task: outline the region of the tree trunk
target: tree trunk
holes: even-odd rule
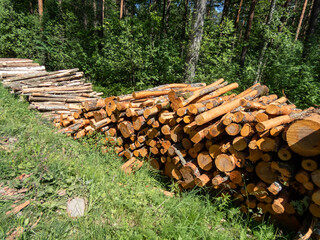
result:
[[[304,58],[306,56],[311,45],[310,40],[311,37],[314,33],[316,29],[317,24],[320,11],[320,0],[315,0],[314,3],[311,14],[308,26],[308,29],[306,33],[304,48],[303,54]]]
[[[99,28],[98,35],[100,38],[103,38],[103,30],[104,14],[104,0],[99,0],[97,1],[98,5],[98,11],[99,15],[98,16],[97,23],[99,24]]]
[[[239,4],[239,8],[238,9],[236,18],[235,23],[235,29],[236,31],[239,25],[240,19],[240,15],[243,2],[243,0],[240,0]]]
[[[262,69],[263,62],[265,53],[267,49],[269,43],[269,39],[264,39],[263,47],[261,51],[258,64],[259,64],[258,67],[256,79],[254,83],[255,84],[259,82],[260,76]],[[271,4],[270,9],[267,20],[266,26],[268,29],[270,25],[272,20],[273,14],[274,13],[276,0],[272,0]]]
[[[165,30],[167,34],[169,27],[169,20],[170,10],[171,2],[173,1],[169,0],[168,0],[166,5],[165,20]]]
[[[181,57],[183,60],[184,56],[184,52],[185,46],[184,41],[186,37],[186,29],[188,18],[188,5],[189,1],[188,0],[184,0],[184,11],[182,21],[181,38]]]
[[[43,11],[43,0],[38,0],[38,9],[39,13],[40,21],[42,21]]]
[[[198,60],[200,49],[201,42],[203,34],[204,18],[206,6],[206,1],[204,0],[197,0],[195,3],[195,9],[193,13],[193,27],[190,39],[189,47],[186,60],[185,69],[185,79],[184,77],[185,82],[190,83],[192,82],[195,76],[195,71]]]
[[[320,11],[320,0],[315,0],[314,2],[314,6],[313,6],[309,22],[309,26],[306,35],[306,39],[315,32],[316,27],[318,18]]]
[[[281,24],[278,29],[279,32],[282,32],[283,28],[285,25],[287,21],[287,17],[283,16],[280,18]],[[283,5],[282,7],[285,9],[287,9],[291,1],[292,0],[287,0]]]
[[[162,20],[162,28],[164,33],[166,34],[168,29],[168,25],[169,15],[170,10],[171,0],[164,0],[163,3],[163,7],[162,11],[163,9]]]
[[[97,26],[97,5],[96,0],[93,0],[93,25],[95,29]],[[85,2],[85,0],[82,1]]]
[[[295,37],[295,41],[298,39],[301,27],[305,12],[307,6],[308,0],[305,0],[302,10],[300,17],[300,18],[297,29]]]
[[[308,13],[305,20],[304,28],[303,33],[303,37],[307,36],[306,35],[306,34],[308,27],[308,23],[310,20],[311,15],[314,3],[314,0],[311,0],[311,2],[310,6],[308,10]]]
[[[247,25],[245,34],[244,41],[245,45],[243,47],[240,59],[240,64],[243,68],[244,64],[246,55],[248,48],[248,44],[251,32],[252,25],[253,21],[254,15],[255,6],[257,2],[257,0],[252,0],[250,8],[249,16]]]
[[[123,15],[123,10],[124,0],[120,0],[120,19],[122,19]]]
[[[230,2],[230,0],[225,0],[224,5],[224,6],[221,19],[220,24],[222,24],[224,20],[225,17],[227,16],[229,8]]]
[[[30,14],[33,14],[33,5],[31,0],[29,3],[30,10]]]

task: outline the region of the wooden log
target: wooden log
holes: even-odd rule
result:
[[[224,84],[219,85],[220,88],[217,90],[201,97],[196,100],[198,102],[200,102],[215,98],[234,89],[238,88],[238,84],[237,83],[233,83],[223,87]]]
[[[218,144],[214,144],[209,147],[209,152],[210,156],[214,159],[219,155],[222,153],[221,148],[222,147]]]
[[[209,93],[210,92],[214,91],[220,87],[222,87],[218,85],[220,84],[225,80],[221,78],[213,83],[194,92],[193,95],[188,98],[182,102],[182,107],[184,107],[188,105],[190,103],[197,98],[198,98]]]
[[[225,127],[223,123],[223,119],[221,119],[219,120],[210,127],[212,128],[209,128],[209,130],[208,134],[212,137],[216,137],[223,133],[225,129]]]
[[[295,176],[296,181],[303,184],[309,182],[310,176],[309,172],[308,172],[304,170],[299,170],[297,174]]]
[[[137,159],[133,157],[131,158],[125,163],[121,166],[121,168],[125,173],[129,174],[141,168],[143,164],[143,161],[137,160]]]
[[[276,140],[272,138],[266,137],[262,137],[264,138],[261,138],[256,142],[259,149],[263,151],[264,152],[276,151],[278,147],[278,144]]]
[[[289,197],[289,193],[285,191],[283,191],[279,194],[278,198],[275,199],[272,205],[272,207],[273,211],[277,214],[283,214],[285,211],[285,207],[288,201]]]
[[[195,118],[197,125],[202,125],[214,119],[227,113],[240,106],[240,100],[242,99],[237,99],[230,102],[217,107],[203,113],[202,113]]]
[[[95,125],[94,123],[92,127],[96,130],[97,130],[107,125],[111,122],[111,119],[110,118],[106,118],[98,122],[95,123]]]
[[[311,172],[316,170],[318,167],[317,161],[316,161],[312,159],[305,159],[303,160],[302,160],[301,164],[302,168],[306,170]]]
[[[314,203],[310,203],[309,208],[310,213],[314,216],[319,218],[320,216],[320,206]]]
[[[255,168],[255,171],[258,177],[263,181],[269,184],[271,184],[274,182],[278,179],[278,174],[271,168],[271,164],[270,162],[266,162],[262,161],[258,163]]]
[[[229,178],[233,183],[237,184],[237,185],[242,183],[243,181],[242,174],[244,174],[240,171],[238,170],[234,170],[229,173],[228,174]]]
[[[244,99],[242,99],[240,103],[241,106],[247,109],[260,110],[264,110],[268,107],[266,105],[258,102],[251,101]]]
[[[218,170],[220,170],[222,172],[229,172],[235,169],[236,167],[235,160],[231,155],[223,154],[219,154],[215,159],[215,164]]]
[[[239,134],[241,130],[241,125],[236,123],[232,123],[228,125],[225,129],[225,131],[226,131],[228,135],[233,136],[235,136]]]
[[[194,180],[195,184],[196,185],[200,187],[203,187],[206,186],[209,182],[210,184],[211,176],[210,174],[201,174],[200,176],[195,178]]]
[[[118,125],[118,129],[119,129],[121,133],[124,138],[129,138],[131,134],[133,134],[135,130],[134,129],[132,123],[128,121],[124,121],[122,122]]]
[[[290,151],[288,147],[286,146],[284,146],[280,148],[278,152],[278,156],[281,160],[286,161],[290,160],[292,156]]]
[[[313,202],[320,206],[320,190],[319,189],[315,191],[314,191],[311,197]]]
[[[233,147],[238,151],[242,151],[246,149],[248,145],[249,139],[246,138],[242,136],[237,136],[239,137],[234,138],[232,142]]]
[[[315,156],[320,154],[320,114],[312,114],[312,115],[302,120],[299,120],[289,126],[287,133],[287,141],[290,148],[295,152],[302,156]]]
[[[318,187],[320,187],[320,169],[318,169],[314,171],[311,173],[311,178],[313,183]]]
[[[202,152],[198,154],[197,158],[197,162],[200,168],[204,170],[204,171],[208,171],[212,169],[213,165],[213,163],[212,159],[209,154],[208,152]]]
[[[213,176],[211,183],[212,181],[212,185],[217,186],[218,186],[223,183],[227,181],[229,178],[228,176],[222,176],[218,174],[218,176],[217,174],[214,178]]]
[[[247,89],[236,96],[236,98],[241,98],[245,96],[249,93],[253,91],[256,87],[261,86],[261,85],[262,84],[258,83],[256,84],[255,84]]]
[[[172,141],[176,142],[180,142],[182,140],[183,136],[183,126],[179,124],[177,125],[173,128],[172,129],[170,135],[170,136],[172,140]]]
[[[240,133],[241,136],[246,137],[252,136],[255,132],[253,125],[248,123],[245,123],[242,127]]]
[[[201,141],[203,139],[208,135],[209,131],[212,126],[206,126],[200,129],[196,129],[195,131],[195,134],[194,134],[189,137],[191,137],[190,139],[193,143],[197,143]]]
[[[273,95],[264,96],[260,97],[258,101],[264,103],[264,104],[268,104],[277,100],[278,98],[279,97],[275,94],[271,94]]]
[[[271,104],[266,108],[266,112],[271,115],[287,115],[295,111],[296,107],[296,106],[292,104],[290,105],[285,105],[281,106],[273,104]]]
[[[278,126],[281,125],[289,123],[295,120],[295,119],[302,118],[306,115],[313,111],[313,108],[309,108],[300,113],[293,113],[289,115],[280,116],[266,121],[260,122],[256,125],[256,127],[257,131],[262,132]],[[290,128],[292,129],[291,132],[293,134],[288,136],[292,136],[292,140],[290,142],[290,139],[287,139],[290,147],[295,143],[296,143],[298,141],[294,137],[294,128]],[[318,128],[316,126],[316,129],[320,129],[320,124]],[[318,117],[314,117],[316,118],[320,118],[319,115]],[[316,137],[319,138],[320,134]],[[311,129],[314,129],[314,127],[311,127]],[[320,154],[320,150],[316,152],[319,152]],[[294,143],[294,139],[295,139],[295,142]]]
[[[274,137],[279,135],[281,132],[285,130],[285,126],[283,125],[281,125],[270,129],[270,135]]]

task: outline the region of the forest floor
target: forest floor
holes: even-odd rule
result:
[[[123,161],[113,153],[103,154],[100,150],[100,144],[91,138],[81,141],[75,141],[68,137],[57,133],[53,126],[41,117],[39,113],[28,110],[28,103],[13,96],[0,86],[0,239],[13,239],[19,236],[23,239],[224,239],[290,239],[290,237],[268,222],[256,223],[241,214],[238,208],[233,206],[230,200],[218,198],[202,193],[200,189],[180,194],[176,184],[153,170],[146,164],[134,174],[127,175],[120,170]],[[67,202],[76,197],[85,199],[86,208],[83,216],[76,218],[70,217],[66,210]]]

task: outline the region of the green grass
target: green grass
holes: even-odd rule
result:
[[[21,239],[225,239],[287,239],[275,227],[268,223],[257,224],[241,215],[238,208],[232,206],[230,201],[219,198],[214,201],[208,194],[199,194],[199,189],[186,193],[177,193],[175,197],[167,197],[158,189],[167,189],[174,191],[178,187],[172,182],[162,177],[146,165],[134,174],[126,175],[119,169],[123,161],[113,153],[104,155],[99,151],[100,146],[91,139],[80,142],[57,133],[51,125],[40,117],[39,113],[28,111],[28,103],[19,101],[0,86],[0,137],[13,137],[18,140],[13,144],[11,151],[0,150],[0,183],[13,188],[31,188],[20,202],[32,199],[32,203],[16,215],[7,216],[5,212],[9,211],[17,196],[9,198],[0,195],[0,239],[5,238],[8,231],[19,226],[25,227]],[[70,218],[66,213],[66,203],[68,199],[79,196],[85,198],[88,202],[85,216],[75,219]],[[15,178],[23,173],[34,174],[22,182]],[[32,230],[31,225],[38,219],[42,212],[41,218],[37,226]],[[57,192],[62,189],[66,190],[66,195],[60,197]]]

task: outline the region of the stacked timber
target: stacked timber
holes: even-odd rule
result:
[[[79,69],[72,69],[49,72],[45,71],[43,66],[40,67],[38,63],[33,63],[32,60],[26,59],[0,59],[0,64],[2,67],[2,82],[3,86],[12,90],[12,93],[19,95],[24,95],[30,103],[30,108],[38,110],[46,117],[50,119],[60,119],[60,114],[67,114],[69,115],[81,109],[81,103],[85,101],[93,101],[98,98],[100,98],[101,93],[97,93],[92,90],[92,83],[86,83],[83,72],[79,72]],[[15,71],[10,71],[12,67]]]
[[[229,92],[238,87],[237,83],[228,84],[222,78],[209,85],[201,84],[188,85],[184,84],[170,84],[122,96],[116,96],[89,102],[83,102],[81,109],[71,115],[62,115],[56,125],[62,127],[59,131],[77,138],[96,132],[104,133],[108,142],[116,146],[115,152],[129,160],[127,166],[132,166],[138,156],[144,158],[154,167],[164,174],[177,180],[182,189],[190,189],[197,186],[219,191],[222,194],[228,193],[238,202],[243,212],[252,212],[255,219],[260,220],[264,214],[269,214],[284,221],[290,221],[290,225],[299,225],[299,220],[308,214],[320,218],[320,170],[317,157],[320,153],[320,117],[314,108],[302,110],[287,102],[287,98],[268,93],[268,87],[256,84],[237,95]]]
[[[43,72],[45,71],[45,67],[33,62],[33,61],[29,59],[9,58],[0,58],[0,79],[3,78],[19,76],[30,73],[35,72]]]

